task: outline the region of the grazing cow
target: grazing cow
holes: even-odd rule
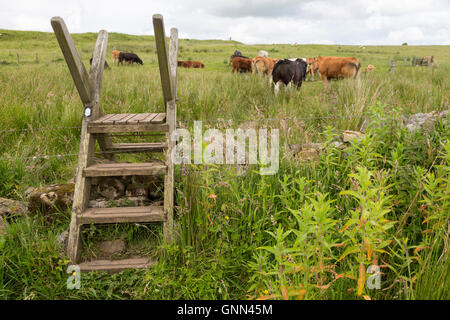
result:
[[[237,50],[236,49],[234,53],[231,57],[230,55],[230,63],[232,63],[233,58],[238,57],[244,58],[246,59],[250,59],[247,57],[242,55],[241,51]]]
[[[370,64],[365,68],[364,72],[367,73],[373,73],[375,68],[372,64]]]
[[[269,57],[269,55],[267,51],[261,50],[260,50],[258,54],[258,56],[265,57],[265,58]]]
[[[296,59],[294,62],[288,59],[284,59],[278,61],[273,68],[272,75],[270,79],[270,85],[275,84],[275,94],[279,93],[279,87],[282,82],[285,86],[289,86],[293,83],[300,89],[303,81],[306,77],[307,63],[302,59]]]
[[[311,57],[309,58],[307,58],[306,61],[308,65],[307,70],[307,76],[309,73],[310,77],[310,81],[315,81],[315,76],[318,72],[318,65],[317,58]]]
[[[202,62],[198,61],[178,61],[178,66],[186,68],[204,68],[204,64]]]
[[[110,68],[106,60],[105,59],[104,68],[105,69],[110,69]],[[91,57],[90,60],[90,65],[92,65],[93,57]]]
[[[124,61],[128,62],[128,64],[132,64],[137,63],[143,65],[143,62],[136,54],[132,53],[120,52],[119,57],[118,63],[123,64],[123,60]]]
[[[252,73],[257,73],[262,74],[271,75],[272,73],[273,68],[276,62],[280,60],[279,58],[275,58],[275,59],[259,56],[258,56],[252,59]]]
[[[324,86],[325,90],[330,83],[332,79],[351,78],[357,78],[359,75],[361,65],[357,59],[353,57],[340,57],[324,56],[320,56],[316,58],[318,63],[319,68],[319,72],[321,76]]]
[[[238,72],[243,73],[248,72],[252,72],[252,60],[248,59],[249,58],[238,57],[234,57],[232,60],[232,72]]]
[[[433,64],[434,64],[435,60],[434,61],[434,56],[426,56],[422,58],[413,59],[413,63],[414,65],[425,66],[429,66]]]
[[[113,63],[118,62],[119,57],[120,53],[120,51],[115,51],[117,50],[113,51],[112,50],[112,55]]]

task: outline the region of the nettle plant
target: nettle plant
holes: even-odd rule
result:
[[[252,284],[249,289],[250,296],[265,299],[281,298],[286,300],[292,298],[298,299],[311,298],[315,296],[323,296],[324,290],[328,289],[334,280],[336,273],[332,251],[333,247],[338,245],[335,227],[337,221],[331,218],[335,210],[332,205],[333,201],[328,199],[328,195],[317,192],[307,195],[302,203],[291,201],[285,197],[283,201],[287,208],[280,213],[288,214],[294,222],[289,225],[289,229],[285,231],[285,227],[280,223],[275,231],[265,231],[271,236],[273,245],[258,247],[258,251],[254,253],[254,261],[249,263],[249,268],[252,272],[251,280]],[[297,191],[309,189],[308,182],[304,179],[298,179],[293,177],[296,181],[292,184],[285,179],[281,184],[287,184],[293,187],[298,187]],[[294,192],[290,195],[299,195]]]
[[[384,171],[372,172],[364,167],[357,167],[356,172],[349,174],[353,184],[353,189],[342,191],[340,195],[350,197],[356,200],[357,208],[350,210],[351,216],[344,225],[341,231],[345,237],[343,243],[346,247],[345,251],[338,260],[345,264],[349,270],[351,275],[357,279],[357,283],[356,292],[359,297],[363,294],[367,277],[365,272],[369,266],[379,266],[379,260],[380,254],[387,253],[386,248],[391,241],[388,230],[392,228],[396,222],[385,218],[391,210],[391,200],[392,196],[388,195],[390,186],[385,184],[388,179],[388,174]],[[369,272],[374,269],[370,267]]]

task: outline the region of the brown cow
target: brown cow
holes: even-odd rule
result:
[[[253,60],[244,58],[238,57],[234,57],[232,60],[232,72],[239,72],[243,73],[248,72],[252,72],[252,61]]]
[[[367,73],[373,73],[375,69],[375,67],[371,64],[370,64],[365,68],[364,72]]]
[[[318,69],[319,69],[318,65],[317,58],[311,57],[309,58],[307,58],[306,61],[308,65],[307,71],[307,75],[310,74],[310,79],[311,81],[315,81],[315,75],[318,74]]]
[[[186,68],[204,68],[204,64],[202,62],[198,61],[178,61],[178,66]]]
[[[276,62],[280,60],[279,58],[272,59],[267,57],[258,56],[252,59],[252,73],[256,73],[265,74],[270,76],[272,73],[273,68]]]
[[[356,58],[352,57],[340,57],[324,56],[320,56],[316,58],[318,65],[318,70],[321,76],[325,90],[330,83],[332,79],[351,78],[355,78],[359,76],[360,68],[361,67],[360,63]]]
[[[112,52],[113,63],[117,61],[118,63],[119,56],[121,51],[115,51],[117,50],[113,51]]]

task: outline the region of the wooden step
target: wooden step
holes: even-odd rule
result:
[[[99,164],[95,164],[84,169],[83,174],[86,177],[124,176],[137,175],[161,175],[166,173],[167,166],[161,162],[151,162],[149,163],[115,163]]]
[[[152,259],[143,257],[136,258],[132,258],[119,260],[95,260],[87,262],[83,262],[79,264],[80,271],[85,272],[95,271],[104,272],[118,272],[127,269],[134,269],[139,268],[141,269],[149,267],[155,263]]]
[[[88,128],[88,132],[93,133],[107,133],[130,132],[139,132],[156,131],[163,132],[168,131],[168,127],[165,122],[166,118],[166,113],[146,113],[130,114],[126,113],[124,114],[108,114],[101,117],[100,118],[90,122]]]
[[[113,223],[156,222],[165,222],[164,206],[150,205],[152,206],[128,207],[98,208],[89,208],[78,216],[78,224],[88,224],[92,223],[96,224]]]
[[[124,153],[128,153],[151,152],[160,152],[164,151],[167,147],[167,143],[163,142],[157,142],[153,143],[122,143],[114,144],[109,148],[106,150],[108,151]]]

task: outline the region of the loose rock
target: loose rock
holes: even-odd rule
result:
[[[5,216],[3,217],[8,218],[14,216],[19,216],[23,215],[27,213],[27,209],[25,205],[20,202],[19,201],[5,198],[0,198],[0,216]]]
[[[46,187],[38,188],[31,192],[29,196],[28,203],[28,210],[31,212],[36,212],[40,211],[44,214],[50,214],[58,211],[63,212],[68,212],[72,205],[73,201],[74,184],[55,184]]]

